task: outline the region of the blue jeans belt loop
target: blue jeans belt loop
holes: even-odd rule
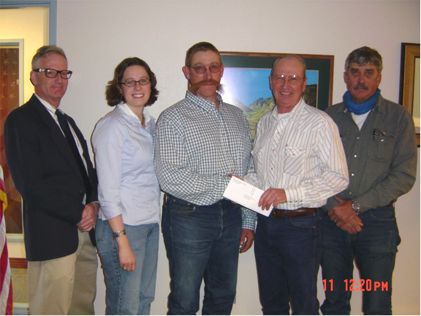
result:
[[[302,208],[294,210],[289,210],[274,208],[271,213],[271,217],[280,218],[284,218],[299,217],[312,215],[316,213],[316,208]]]

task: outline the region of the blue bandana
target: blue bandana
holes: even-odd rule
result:
[[[377,89],[376,93],[368,99],[365,101],[361,103],[356,103],[352,101],[352,98],[350,93],[348,90],[343,96],[343,101],[347,109],[352,113],[359,115],[364,114],[370,111],[375,105],[377,101],[380,94],[380,89]]]

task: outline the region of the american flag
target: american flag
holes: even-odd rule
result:
[[[3,213],[7,206],[7,195],[6,197],[4,182],[2,178],[2,173],[0,168],[0,257],[0,315],[11,315],[13,312],[12,287],[11,273],[11,269],[8,254],[6,235],[5,219]]]

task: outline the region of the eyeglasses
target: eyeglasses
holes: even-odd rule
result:
[[[138,84],[142,86],[146,86],[146,85],[150,84],[150,79],[146,78],[141,78],[143,79],[137,80],[129,79],[124,82],[119,83],[122,84],[126,86],[127,87],[134,87]]]
[[[197,74],[204,74],[207,70],[208,68],[211,73],[216,73],[220,72],[221,68],[222,65],[218,64],[211,64],[210,66],[198,65],[194,66],[190,66],[190,68],[194,70]]]
[[[282,75],[274,75],[272,76],[273,80],[278,81],[282,84],[286,83],[286,82],[292,85],[295,85],[299,83],[303,78],[295,74],[288,75],[284,74],[280,74]]]
[[[43,72],[47,78],[56,78],[60,73],[60,77],[63,79],[69,79],[72,75],[73,72],[69,70],[62,70],[60,71],[55,69],[47,68],[36,68],[38,69],[33,69],[34,72],[38,72],[39,73]]]

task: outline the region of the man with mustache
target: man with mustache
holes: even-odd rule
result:
[[[414,184],[416,176],[417,154],[413,121],[403,106],[383,98],[378,88],[381,82],[382,56],[374,49],[364,46],[351,52],[345,62],[344,80],[348,90],[343,97],[343,102],[328,108],[327,112],[338,125],[347,158],[350,182],[348,188],[329,200],[325,207],[322,222],[322,269],[326,298],[321,308],[323,314],[349,314],[351,294],[355,291],[363,291],[363,314],[392,314],[391,301],[392,277],[397,249],[400,241],[395,215],[394,204],[398,197],[408,192]],[[360,280],[353,280],[353,264],[354,258],[360,273]],[[375,284],[382,284],[382,288],[375,288]]]
[[[241,210],[240,206],[222,198],[231,176],[244,177],[249,167],[251,144],[248,124],[241,109],[224,102],[218,92],[224,69],[219,51],[209,42],[201,42],[192,46],[186,53],[185,65],[182,69],[188,83],[188,90],[185,98],[164,111],[158,118],[155,151],[155,160],[157,175],[162,189],[165,193],[162,220],[162,229],[169,264],[171,281],[168,302],[168,314],[195,314],[199,308],[200,287],[203,279],[205,284],[202,314],[230,314],[236,291],[237,271],[239,248],[243,253],[250,248],[253,241],[254,219],[251,211]]]

